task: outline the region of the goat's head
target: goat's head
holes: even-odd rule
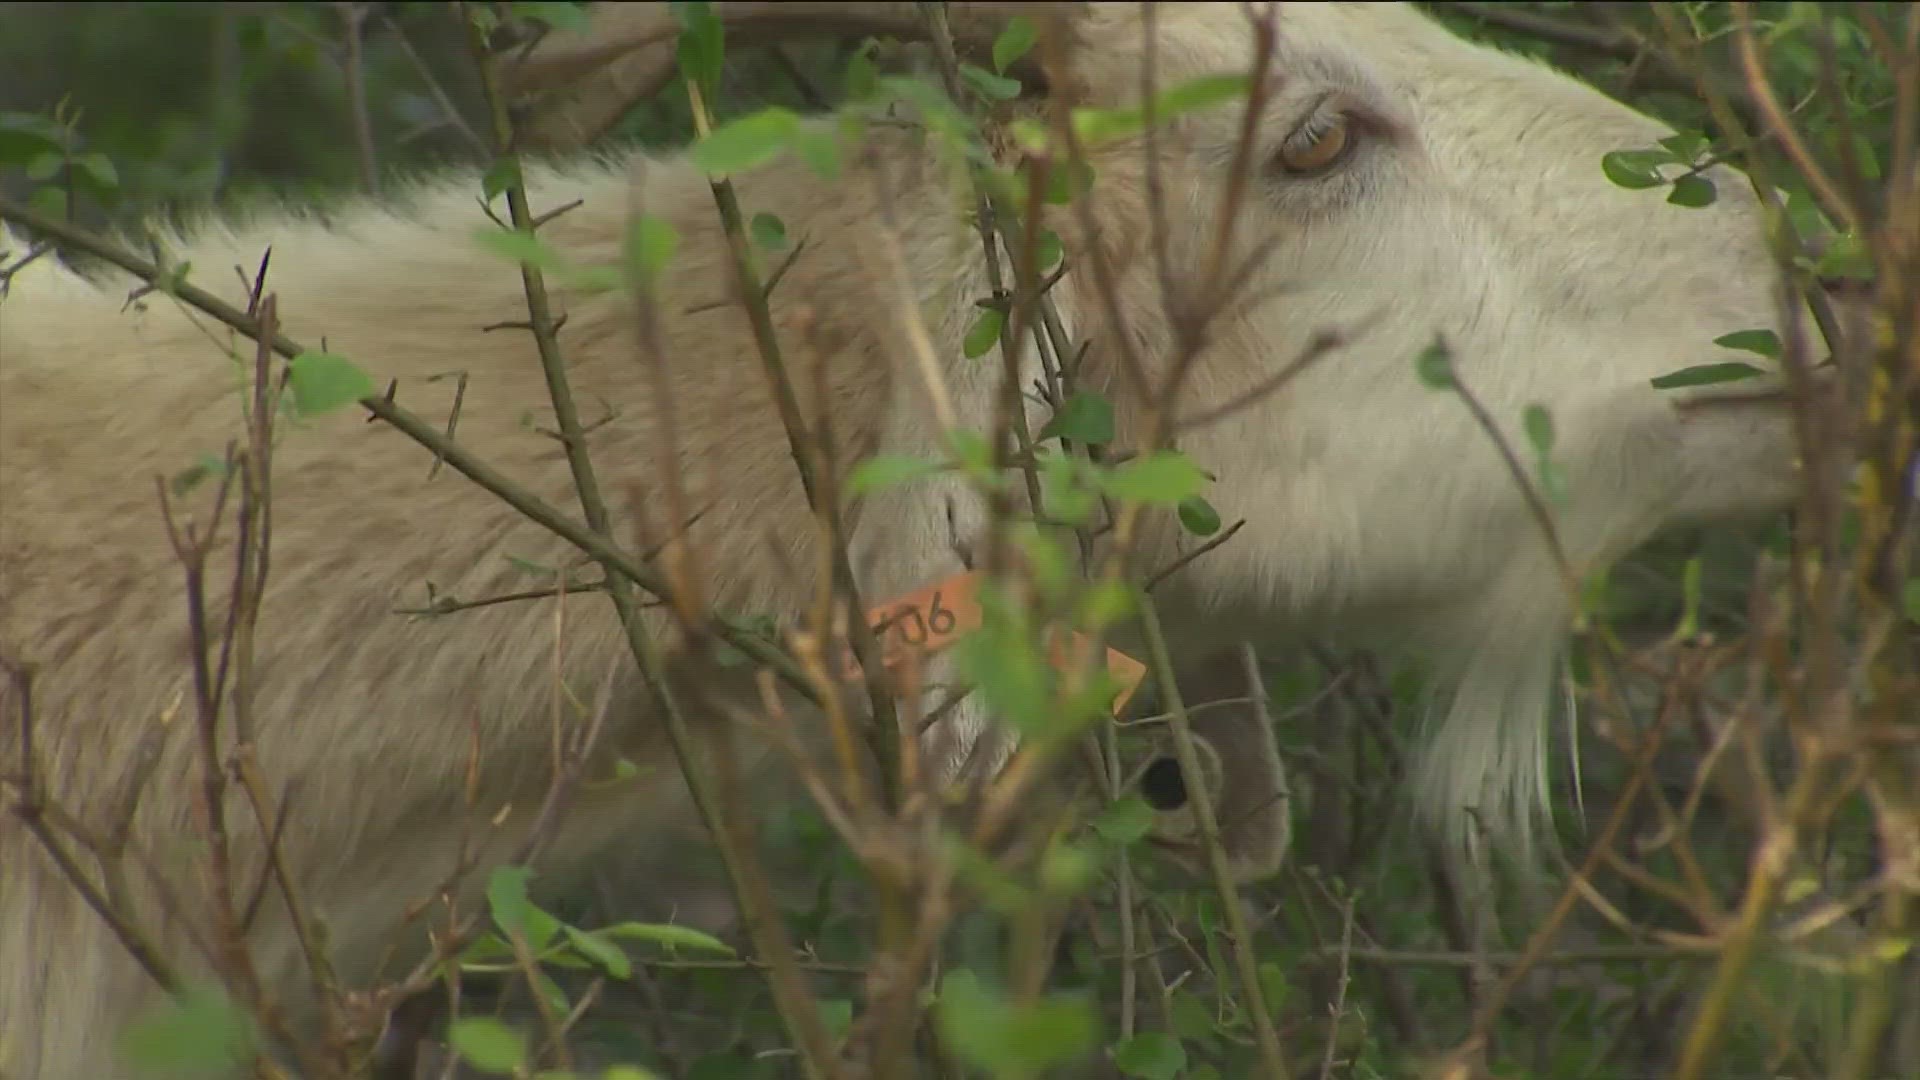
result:
[[[1416,379],[1415,358],[1439,340],[1454,358],[1454,371],[1525,462],[1524,411],[1544,405],[1557,432],[1551,454],[1565,481],[1556,530],[1575,567],[1617,558],[1665,524],[1780,508],[1792,497],[1796,468],[1785,414],[1758,408],[1682,412],[1652,378],[1726,356],[1715,337],[1779,323],[1782,311],[1758,202],[1745,178],[1720,165],[1701,170],[1719,197],[1706,209],[1669,205],[1662,191],[1624,190],[1601,173],[1604,152],[1652,145],[1671,129],[1540,63],[1462,40],[1406,4],[1280,4],[1251,149],[1223,267],[1261,256],[1231,307],[1211,322],[1181,410],[1194,413],[1252,390],[1330,332],[1341,344],[1277,395],[1183,435],[1180,443],[1221,476],[1211,498],[1258,541],[1224,546],[1183,572],[1195,604],[1398,633],[1433,612],[1414,644],[1460,651],[1461,696],[1442,729],[1429,789],[1439,803],[1477,805],[1494,824],[1526,819],[1525,798],[1541,788],[1539,700],[1523,718],[1518,686],[1545,696],[1552,678],[1540,644],[1560,640],[1565,614],[1556,565],[1497,446],[1463,402]],[[1100,236],[1087,236],[1070,210],[1056,222],[1073,261],[1095,247],[1110,259],[1115,288],[1105,291],[1079,273],[1064,287],[1089,331],[1112,296],[1150,373],[1175,353],[1181,305],[1163,303],[1166,283],[1194,291],[1209,272],[1245,112],[1238,103],[1178,116],[1156,132],[1151,184],[1143,137],[1095,149],[1091,199]],[[1108,4],[949,4],[958,46],[983,50],[1012,11],[1046,11],[1070,61],[1048,90],[1098,108],[1138,104],[1149,28],[1158,86],[1254,70],[1261,15],[1244,4]],[[577,126],[556,141],[575,141],[670,75],[673,26],[657,5],[611,5],[585,33],[556,35],[517,67],[521,86],[553,86],[591,68],[589,88],[548,116]],[[915,4],[715,4],[734,40],[804,28],[921,35]],[[1129,398],[1108,348],[1105,368],[1126,428],[1147,402]]]

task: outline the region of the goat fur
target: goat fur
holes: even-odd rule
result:
[[[1417,795],[1440,834],[1465,847],[1468,813],[1521,850],[1546,788],[1547,710],[1569,615],[1552,561],[1494,448],[1455,397],[1419,385],[1411,361],[1437,334],[1514,445],[1526,404],[1551,408],[1571,498],[1556,523],[1576,563],[1603,566],[1669,523],[1772,510],[1790,499],[1796,475],[1784,416],[1723,408],[1682,418],[1648,378],[1714,357],[1716,335],[1780,322],[1760,213],[1741,176],[1712,167],[1719,202],[1695,211],[1605,181],[1599,156],[1670,134],[1658,123],[1542,64],[1464,41],[1405,5],[1283,4],[1277,85],[1258,133],[1262,161],[1317,107],[1349,109],[1361,144],[1337,171],[1308,180],[1257,170],[1236,235],[1271,252],[1242,305],[1219,323],[1184,399],[1196,410],[1247,391],[1330,327],[1351,340],[1279,394],[1180,443],[1219,478],[1208,496],[1245,533],[1171,577],[1159,592],[1183,664],[1244,636],[1322,635],[1419,656],[1441,675]],[[397,432],[342,414],[286,428],[276,453],[272,573],[257,638],[256,732],[261,766],[293,799],[284,852],[349,981],[369,975],[403,907],[442,880],[464,826],[485,835],[480,882],[531,820],[550,767],[552,602],[502,605],[424,621],[395,615],[430,582],[464,599],[528,587],[505,556],[564,566],[572,550],[460,476],[428,478],[429,454]],[[0,305],[0,650],[36,667],[37,764],[51,798],[98,828],[146,732],[188,686],[183,583],[162,529],[152,479],[218,450],[243,430],[234,361],[252,346],[156,294],[129,309],[124,275],[77,276],[48,262],[21,275]],[[269,283],[289,335],[352,357],[418,415],[445,416],[455,370],[468,374],[458,440],[557,507],[577,505],[564,455],[542,434],[548,394],[527,335],[480,330],[525,310],[518,272],[475,248],[477,177],[460,173],[321,217],[277,208],[210,219],[172,241],[203,287],[240,301],[231,270],[273,252]],[[725,250],[704,176],[681,156],[626,152],[527,168],[535,209],[581,201],[542,233],[579,263],[615,263],[635,194],[682,237],[659,298],[664,342],[707,597],[721,610],[794,616],[817,584],[813,527],[743,319],[727,298]],[[845,453],[936,453],[937,437],[887,289],[875,283],[875,182],[892,194],[909,284],[964,426],[989,426],[997,365],[962,359],[959,344],[987,278],[946,172],[906,133],[875,127],[871,160],[830,184],[788,159],[735,178],[746,207],[779,215],[807,246],[772,297],[782,340],[809,365],[807,342],[825,342],[827,407]],[[111,1034],[154,995],[151,985],[12,817],[0,816],[0,1069],[7,1080],[118,1077]],[[692,833],[687,798],[607,604],[587,596],[566,601],[564,673],[613,717],[602,746],[641,765],[642,776],[583,796],[546,858],[557,874],[618,846],[624,859],[661,862]],[[596,426],[590,448],[628,540],[636,523],[620,493],[661,474],[656,407],[629,297],[559,289],[575,395]],[[864,596],[885,597],[952,573],[986,512],[959,483],[939,479],[872,496],[854,511],[853,555]],[[1135,342],[1152,359],[1170,338],[1151,258],[1140,143],[1102,149],[1092,196]],[[1232,106],[1182,118],[1162,140],[1173,265],[1199,266],[1240,120]],[[1166,4],[1158,14],[1160,80],[1248,70],[1251,39],[1238,4]],[[1137,4],[1097,4],[1074,16],[1080,91],[1094,104],[1135,98],[1141,27]],[[191,740],[169,737],[133,828],[133,844],[176,875],[194,832]],[[1069,273],[1054,294],[1071,326],[1096,338],[1087,376],[1116,401],[1120,444],[1137,436],[1141,409],[1098,341],[1102,310],[1089,276]],[[268,901],[252,934],[264,978],[297,1002],[302,971],[281,904]],[[188,926],[165,915],[131,870],[138,911],[177,960],[192,957]],[[230,811],[242,882],[258,871],[261,839],[238,802]],[[1156,518],[1142,536],[1146,561],[1172,561],[1195,542]],[[17,703],[0,688],[0,775],[18,771]],[[480,808],[462,803],[470,730],[481,749]],[[1066,214],[1055,223],[1074,267],[1092,242]],[[965,711],[942,736],[964,748],[987,722]]]

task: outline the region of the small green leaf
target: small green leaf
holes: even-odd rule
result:
[[[1455,385],[1452,370],[1452,358],[1450,350],[1442,340],[1436,340],[1418,355],[1415,362],[1416,374],[1422,383],[1432,389],[1450,389]]]
[[[28,197],[29,206],[36,211],[48,217],[62,219],[67,217],[68,202],[65,189],[55,186],[44,186],[31,193]]]
[[[564,2],[535,2],[525,0],[510,4],[511,11],[517,16],[542,23],[556,30],[581,30],[586,28],[588,22],[585,9],[576,4]]]
[[[309,351],[300,354],[288,363],[288,385],[295,411],[301,416],[317,416],[336,410],[363,398],[375,396],[376,389],[372,379],[363,371],[346,359],[331,353]]]
[[[1078,390],[1056,411],[1036,437],[1036,441],[1059,438],[1090,446],[1102,446],[1111,443],[1115,435],[1113,406],[1105,398],[1094,392]]]
[[[593,932],[601,937],[641,940],[672,949],[682,948],[733,955],[734,949],[711,935],[693,928],[675,924],[624,922],[599,929]]]
[[[554,270],[561,267],[562,260],[558,253],[532,233],[524,230],[487,227],[477,231],[476,238],[482,245],[511,260],[530,264],[542,270]]]
[[[217,986],[190,987],[175,997],[164,999],[155,1009],[138,1018],[118,1035],[121,1051],[130,1061],[157,1075],[185,1077],[224,1075],[250,1058],[257,1043],[253,1019]]]
[[[1677,179],[1667,199],[1668,203],[1684,207],[1697,208],[1709,206],[1717,199],[1717,191],[1713,183],[1704,176],[1696,175],[1687,175]]]
[[[1656,166],[1668,156],[1662,153],[1657,159],[1649,157],[1648,151],[1613,151],[1602,156],[1601,165],[1604,175],[1617,186],[1630,189],[1644,189],[1660,186],[1664,182]]]
[[[1783,351],[1783,345],[1776,333],[1768,329],[1753,329],[1727,334],[1713,340],[1714,344],[1727,348],[1751,352],[1773,359],[1780,359]]]
[[[1252,82],[1247,75],[1205,75],[1180,83],[1161,92],[1155,100],[1154,119],[1162,124],[1183,113],[1221,104],[1244,95]],[[1143,105],[1129,108],[1111,109],[1080,108],[1073,111],[1072,122],[1075,133],[1084,143],[1095,145],[1138,134],[1145,129],[1147,112]]]
[[[942,471],[946,466],[943,462],[905,455],[891,454],[877,454],[860,461],[850,472],[844,486],[847,497],[855,497],[907,483]]]
[[[522,176],[517,159],[511,158],[502,158],[494,163],[483,176],[482,181],[483,194],[486,201],[490,203],[510,188],[522,183]]]
[[[979,358],[991,350],[998,344],[1005,316],[999,308],[984,308],[967,332],[963,341],[963,354],[970,359]]]
[[[692,146],[690,153],[696,165],[709,174],[724,175],[748,171],[773,159],[787,146],[799,129],[800,123],[797,115],[782,107],[774,106],[724,123]]]
[[[850,1027],[853,1016],[853,1004],[850,999],[838,998],[834,999],[820,999],[817,1003],[820,1017],[829,1037],[838,1040]]]
[[[960,74],[965,81],[984,97],[992,101],[1006,101],[1019,97],[1022,87],[1017,80],[998,75],[972,64],[961,63]]]
[[[1548,502],[1554,505],[1565,506],[1568,500],[1569,494],[1565,473],[1560,463],[1543,455],[1536,461],[1537,471],[1541,484],[1542,492]]]
[[[1718,384],[1738,381],[1763,375],[1763,371],[1749,364],[1735,361],[1695,366],[1652,379],[1650,384],[1657,389],[1670,389]]]
[[[526,1057],[525,1041],[519,1033],[498,1019],[482,1016],[456,1018],[448,1027],[448,1041],[452,1048],[472,1066],[484,1072],[499,1074],[511,1074],[522,1065]]]
[[[527,866],[503,866],[495,867],[490,875],[486,891],[490,914],[496,925],[506,932],[520,931],[524,937],[532,904],[528,897],[527,883],[531,873]]]
[[[1529,404],[1523,411],[1523,425],[1529,442],[1537,452],[1543,455],[1549,452],[1554,444],[1556,434],[1551,414],[1545,406],[1537,404]]]
[[[1692,165],[1708,147],[1709,141],[1703,134],[1683,132],[1657,140],[1659,145],[1667,150],[1672,156],[1673,160]]]
[[[1066,161],[1053,164],[1046,178],[1047,186],[1043,199],[1047,203],[1053,205],[1068,205],[1075,198],[1089,190],[1093,180],[1093,170],[1091,166],[1079,161]]]
[[[843,77],[843,94],[850,101],[862,100],[873,94],[878,86],[878,72],[873,58],[879,43],[875,38],[866,38],[849,58]]]
[[[684,78],[699,87],[708,100],[712,99],[720,77],[724,52],[724,27],[707,2],[672,2],[668,7],[681,28],[676,47],[677,64]]]
[[[1903,589],[1903,609],[1907,620],[1920,626],[1920,576],[1906,580]]]
[[[1042,232],[1036,244],[1036,269],[1043,273],[1049,272],[1058,265],[1063,257],[1063,247],[1059,236],[1050,229]]]
[[[654,280],[661,274],[676,252],[678,236],[672,224],[661,218],[650,215],[643,215],[633,219],[629,226],[625,254],[628,270],[642,280]]]
[[[938,997],[938,1021],[944,1038],[967,1062],[999,1077],[1031,1077],[1081,1057],[1095,1042],[1098,1024],[1088,1001],[1078,995],[1052,994],[1016,1008],[1005,995],[982,986],[970,971],[960,970],[943,978]]]
[[[1058,896],[1069,896],[1077,894],[1092,885],[1098,877],[1099,861],[1097,853],[1084,844],[1061,842],[1049,845],[1043,856],[1040,871],[1040,884],[1048,892]]]
[[[631,977],[632,967],[630,958],[616,945],[603,938],[569,925],[563,925],[564,934],[576,950],[596,963],[614,978],[624,980]]]
[[[1206,483],[1205,473],[1184,454],[1169,450],[1160,450],[1146,456],[1129,460],[1116,467],[1102,478],[1102,485],[1108,494],[1116,498],[1159,504],[1174,504],[1199,493]]]
[[[785,247],[788,241],[787,231],[783,221],[774,214],[763,212],[755,215],[750,222],[750,232],[755,242],[764,248],[777,249]]]
[[[1004,74],[1011,65],[1030,50],[1037,41],[1037,32],[1034,22],[1022,15],[1016,15],[1010,20],[997,37],[992,47],[992,62],[996,72]]]
[[[1146,1031],[1114,1046],[1113,1055],[1115,1064],[1123,1074],[1148,1080],[1174,1080],[1186,1066],[1187,1056],[1180,1042],[1164,1032]]]
[[[794,133],[791,144],[797,156],[819,178],[830,181],[838,178],[841,171],[840,142],[833,129],[814,126],[803,126]]]
[[[1133,614],[1139,607],[1138,597],[1133,586],[1122,580],[1103,579],[1087,589],[1078,606],[1078,625],[1091,628],[1108,626]]]
[[[1093,829],[1102,837],[1115,844],[1126,845],[1139,841],[1150,832],[1157,816],[1152,807],[1138,795],[1128,794],[1114,801],[1092,822]]]
[[[68,133],[60,125],[47,117],[22,112],[0,112],[0,162],[18,164],[28,161],[41,152],[50,150],[60,152],[68,145]]]
[[[65,153],[56,149],[50,149],[35,154],[27,165],[26,172],[29,179],[38,182],[45,182],[54,178],[66,164],[67,158]]]
[[[98,152],[90,152],[79,155],[73,159],[73,164],[82,176],[89,178],[96,189],[106,191],[116,189],[119,184],[117,169],[105,154]]]
[[[1182,526],[1189,532],[1197,536],[1205,537],[1214,535],[1220,529],[1222,522],[1217,510],[1204,498],[1194,496],[1183,500],[1178,504],[1177,513]]]

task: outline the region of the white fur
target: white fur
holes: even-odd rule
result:
[[[1334,91],[1373,117],[1370,138],[1342,170],[1318,180],[1257,176],[1237,238],[1272,252],[1250,295],[1280,294],[1224,319],[1185,399],[1196,410],[1250,388],[1329,326],[1358,335],[1281,395],[1180,441],[1219,480],[1209,498],[1246,532],[1166,583],[1165,618],[1187,657],[1247,634],[1321,636],[1397,649],[1433,662],[1446,688],[1416,788],[1444,835],[1464,845],[1468,810],[1520,849],[1545,791],[1546,710],[1568,615],[1552,563],[1499,457],[1456,398],[1418,384],[1412,358],[1439,334],[1514,446],[1526,404],[1550,406],[1572,497],[1557,526],[1576,563],[1605,564],[1668,523],[1779,507],[1795,482],[1788,432],[1780,417],[1720,411],[1684,422],[1647,379],[1715,356],[1714,336],[1777,321],[1758,212],[1740,176],[1714,168],[1720,203],[1692,211],[1607,184],[1600,154],[1653,141],[1666,129],[1547,67],[1462,41],[1399,4],[1283,4],[1279,87],[1260,131],[1266,153],[1289,135],[1306,103]],[[454,475],[427,481],[428,455],[397,433],[347,415],[288,431],[276,458],[275,570],[260,633],[260,753],[269,775],[297,782],[288,856],[352,978],[364,977],[394,913],[440,880],[458,826],[516,806],[486,858],[504,858],[547,776],[551,605],[509,605],[423,622],[391,615],[431,581],[465,599],[529,586],[503,556],[563,564],[569,549]],[[183,595],[153,502],[151,474],[181,468],[239,431],[225,336],[158,297],[123,312],[124,278],[90,284],[36,267],[0,303],[0,648],[38,665],[39,752],[52,797],[97,820],[139,737],[182,684]],[[458,438],[557,506],[575,509],[567,467],[552,443],[519,423],[526,409],[544,422],[547,396],[526,337],[478,329],[524,309],[516,271],[473,248],[476,178],[425,184],[390,208],[350,207],[331,229],[284,213],[201,229],[178,245],[202,285],[236,298],[232,270],[274,247],[272,277],[289,334],[352,356],[420,415],[442,418],[452,387],[425,377],[460,368],[471,375]],[[675,157],[646,169],[646,204],[679,227],[682,249],[661,299],[681,429],[709,598],[727,610],[789,616],[805,607],[818,566],[809,525],[739,312],[679,313],[725,297],[724,260],[704,179]],[[151,991],[10,817],[0,824],[0,1075],[55,1080],[115,1075],[109,1035]],[[802,311],[828,334],[842,443],[861,451],[930,449],[925,394],[861,267],[875,217],[865,176],[828,184],[783,161],[739,180],[747,207],[778,213],[810,246],[774,295],[781,332],[793,342]],[[937,176],[905,138],[878,135],[903,218],[910,276],[964,425],[990,422],[994,364],[958,355],[984,275]],[[618,409],[591,444],[610,494],[659,475],[649,384],[626,298],[562,293],[577,399]],[[654,858],[688,827],[684,795],[639,691],[624,685],[608,740],[647,770],[643,779],[582,801],[550,860],[565,870],[617,843],[628,858]],[[983,512],[963,488],[929,483],[875,498],[858,512],[855,571],[876,598],[950,574]],[[1095,192],[1133,332],[1151,359],[1165,350],[1136,145],[1107,153]],[[1173,259],[1189,272],[1200,265],[1239,117],[1230,108],[1182,120],[1165,140]],[[537,208],[585,200],[544,234],[575,259],[612,262],[622,235],[631,174],[623,165],[528,170]],[[1160,14],[1162,82],[1247,68],[1249,39],[1237,4],[1179,4]],[[1094,101],[1127,101],[1136,86],[1137,6],[1119,3],[1084,15],[1079,67]],[[175,739],[144,803],[134,839],[165,857],[190,833],[191,749]],[[1076,273],[1056,293],[1067,317],[1097,339],[1088,374],[1116,397],[1122,442],[1137,435],[1141,409],[1118,380],[1092,283]],[[603,604],[575,597],[568,604],[568,672],[596,681],[625,647]],[[299,973],[278,904],[268,903],[254,937],[271,984],[297,996]],[[489,754],[480,808],[459,805],[469,720]],[[1145,555],[1167,561],[1196,542],[1160,518],[1146,532]],[[13,704],[1,689],[0,769],[17,769]],[[242,866],[258,866],[258,838],[236,805]],[[173,956],[190,960],[178,927],[160,927]],[[1070,260],[1087,240],[1063,217]],[[961,723],[964,745],[986,726],[977,714]]]

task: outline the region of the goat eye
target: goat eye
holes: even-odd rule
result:
[[[1302,127],[1283,144],[1275,155],[1274,163],[1281,172],[1294,177],[1309,177],[1327,172],[1344,160],[1357,143],[1350,116],[1335,114],[1324,119],[1317,119]]]

